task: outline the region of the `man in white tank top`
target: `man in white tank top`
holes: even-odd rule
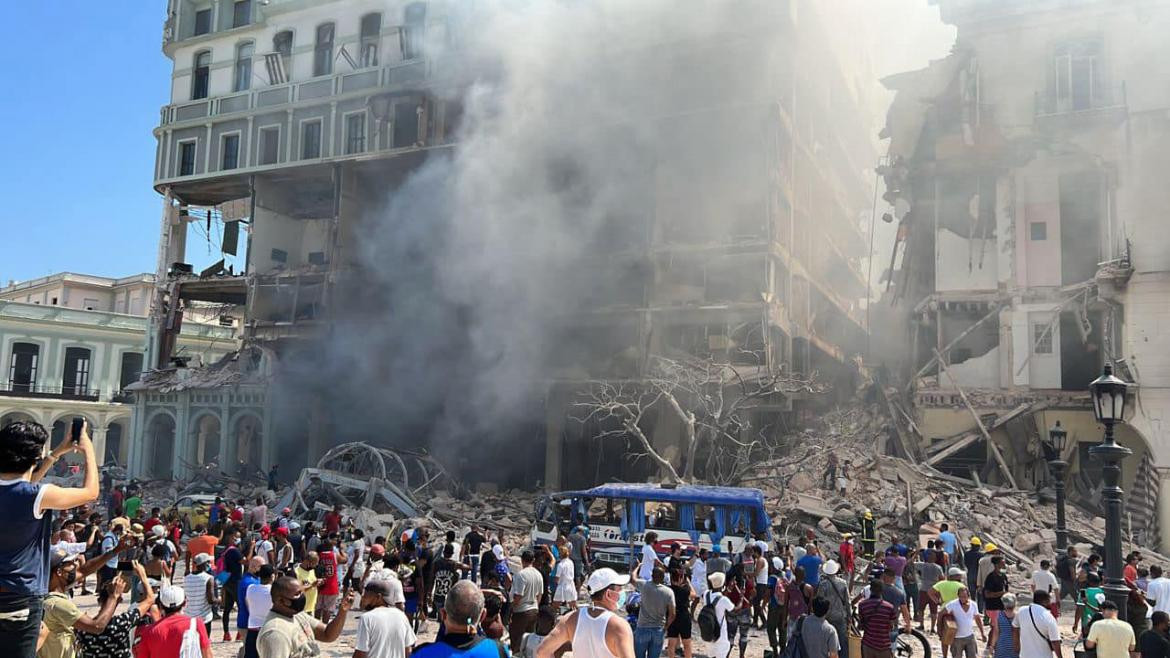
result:
[[[585,585],[590,598],[590,605],[563,617],[537,649],[535,658],[551,658],[565,643],[571,643],[574,658],[634,658],[633,633],[627,620],[616,612],[621,609],[625,598],[624,588],[630,581],[630,575],[620,575],[611,569],[603,568],[593,571]]]

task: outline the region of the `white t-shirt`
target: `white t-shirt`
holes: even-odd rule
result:
[[[642,548],[642,561],[639,573],[639,578],[643,580],[650,580],[652,575],[652,571],[657,559],[657,555],[652,546],[648,544],[644,544]]]
[[[727,635],[728,628],[727,623],[727,616],[734,608],[734,606],[728,597],[719,593],[708,593],[706,602],[713,602],[716,617],[720,625],[720,634],[716,644],[729,644],[730,641]]]
[[[699,593],[705,592],[707,588],[707,570],[706,563],[702,560],[696,560],[692,569],[691,585]]]
[[[968,601],[967,608],[968,609],[964,610],[960,601],[957,599],[947,604],[945,610],[953,616],[956,624],[956,632],[955,637],[958,639],[974,636],[975,617],[979,614],[977,606],[973,601]]]
[[[1059,589],[1059,582],[1055,575],[1050,571],[1042,569],[1033,572],[1032,577],[1033,591],[1046,591],[1054,594],[1053,599],[1058,598],[1054,595]]]
[[[383,606],[362,614],[358,621],[355,644],[355,650],[366,652],[367,658],[405,658],[407,648],[413,647],[417,638],[405,613],[395,607]]]
[[[267,618],[272,606],[272,602],[270,590],[272,585],[254,584],[248,587],[245,596],[249,614],[248,625],[248,630],[259,630]]]
[[[274,550],[273,542],[269,540],[261,540],[256,546],[254,553],[254,555],[262,557],[266,560],[268,560],[268,553]]]
[[[1147,589],[1146,598],[1154,604],[1149,607],[1149,617],[1155,611],[1170,612],[1170,578],[1164,577],[1160,577],[1149,582]]]
[[[1036,604],[1031,604],[1018,611],[1012,620],[1012,629],[1019,629],[1020,641],[1020,658],[1047,658],[1052,655],[1050,641],[1059,641],[1061,637],[1057,622],[1048,609]]]
[[[461,554],[461,550],[462,546],[459,542],[451,542],[446,545],[453,546],[453,554],[451,559],[457,562],[460,561]]]

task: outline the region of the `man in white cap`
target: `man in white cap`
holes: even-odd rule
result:
[[[722,591],[726,583],[726,573],[716,572],[708,576],[710,590],[704,598],[703,604],[712,606],[719,624],[719,635],[713,646],[713,658],[728,658],[731,652],[732,646],[728,631],[727,615],[731,613],[735,606],[727,596],[723,595]]]
[[[187,615],[202,620],[209,635],[211,631],[211,623],[213,619],[213,609],[216,602],[213,583],[214,577],[209,570],[213,560],[212,555],[205,553],[199,553],[193,558],[191,571],[183,577],[182,584],[187,602]]]
[[[197,633],[203,658],[212,658],[210,641],[201,619],[195,619],[182,613],[186,600],[184,589],[178,586],[168,585],[161,588],[158,599],[158,603],[162,614],[162,619],[147,628],[142,634],[137,652],[141,655],[150,656],[180,656],[184,633],[192,629]]]
[[[823,598],[829,602],[829,610],[825,616],[825,620],[836,630],[838,638],[848,638],[847,629],[850,610],[848,584],[840,575],[841,567],[837,561],[831,559],[824,563],[822,570],[823,575],[816,588],[816,597]],[[849,658],[849,651],[848,642],[843,642],[839,650],[839,658]]]
[[[560,647],[571,642],[574,658],[634,658],[633,634],[627,621],[619,614],[615,614],[623,605],[625,597],[624,587],[630,582],[630,575],[621,575],[608,568],[594,570],[586,582],[586,589],[590,597],[590,605],[586,608],[581,608],[562,618],[537,649],[536,658],[552,658]],[[723,638],[728,651],[730,647],[724,631]],[[725,658],[727,651],[719,656]]]

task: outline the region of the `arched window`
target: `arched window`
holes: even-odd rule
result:
[[[380,36],[382,17],[380,13],[371,13],[362,17],[360,25],[360,55],[361,65],[365,67],[378,66],[378,59]]]
[[[238,44],[236,51],[236,55],[233,90],[237,92],[249,89],[252,75],[252,63],[254,52],[254,43],[249,41]]]
[[[211,60],[211,51],[202,51],[195,54],[194,59],[191,96],[192,100],[207,98],[209,91],[209,76]]]
[[[415,2],[406,6],[404,10],[404,19],[400,38],[400,42],[403,59],[410,60],[421,56],[421,48],[427,8],[425,2]]]
[[[317,27],[314,54],[314,63],[313,76],[328,75],[332,73],[334,36],[334,23],[326,23]]]
[[[289,30],[285,30],[275,34],[273,38],[273,50],[280,55],[281,71],[270,71],[270,84],[283,84],[289,81],[291,77],[291,60],[293,40],[293,32]]]

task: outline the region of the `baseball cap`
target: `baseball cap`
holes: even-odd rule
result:
[[[948,572],[948,576],[952,577],[955,576],[962,576],[966,573],[963,570],[957,567],[951,567]]]
[[[609,568],[602,568],[593,572],[590,576],[586,584],[586,588],[590,595],[595,594],[613,585],[627,585],[630,581],[630,574],[622,575]]]
[[[367,581],[364,587],[365,591],[379,594],[385,598],[389,598],[391,594],[391,586],[385,579],[374,578]]]
[[[280,536],[288,537],[290,533],[288,528],[284,527],[279,527],[275,529],[275,534],[282,535]]]
[[[71,554],[62,549],[56,549],[51,552],[50,559],[50,569],[54,570],[65,564],[76,561],[79,557],[78,554]]]
[[[772,559],[772,566],[775,570],[780,571],[783,569],[783,563],[780,557],[774,556]]]
[[[183,605],[185,601],[185,592],[181,587],[172,585],[166,585],[161,588],[159,595],[159,602],[162,607],[170,609],[174,609]]]
[[[213,560],[212,555],[207,553],[202,553],[195,556],[193,560],[194,564],[199,565],[204,565],[212,562]]]
[[[371,546],[370,553],[373,556],[383,556],[385,553],[385,549],[383,545],[379,544],[375,544]]]
[[[282,509],[282,515],[290,515],[292,510],[288,507],[286,507]]]
[[[155,524],[157,525],[152,526],[151,531],[154,536],[160,538],[165,536],[166,532],[166,528],[160,524]]]

